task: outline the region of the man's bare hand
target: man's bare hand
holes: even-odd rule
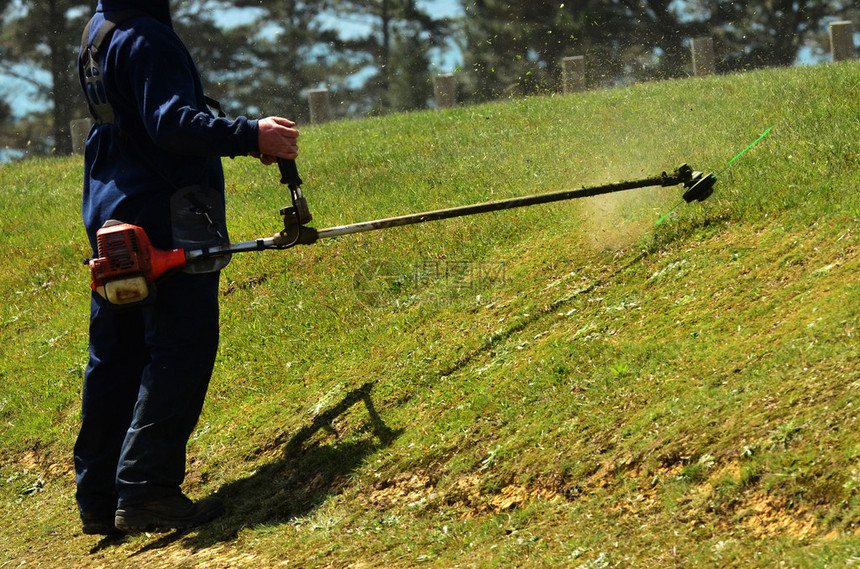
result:
[[[289,159],[295,159],[298,155],[298,140],[299,134],[294,122],[282,117],[267,117],[258,121],[258,131],[259,153],[253,155],[260,159],[262,163],[267,165],[275,163],[278,158]]]

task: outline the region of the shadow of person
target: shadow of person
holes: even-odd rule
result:
[[[361,466],[366,457],[391,444],[403,431],[390,429],[379,416],[370,397],[374,382],[369,382],[346,394],[340,402],[317,416],[310,425],[304,427],[290,437],[280,436],[262,450],[268,450],[283,446],[283,451],[278,459],[256,469],[250,476],[225,484],[216,493],[227,503],[227,513],[221,518],[201,528],[185,540],[186,545],[196,549],[209,547],[218,543],[234,539],[242,529],[264,525],[279,525],[312,512],[330,496],[342,492],[349,483],[350,475]],[[359,402],[363,402],[370,416],[370,425],[373,436],[356,442],[335,442],[328,444],[310,440],[320,430],[333,430],[332,422]]]
[[[121,545],[127,542],[128,536],[122,533],[112,533],[101,538],[89,551],[89,555],[94,555],[104,550]]]

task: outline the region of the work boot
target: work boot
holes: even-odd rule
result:
[[[131,533],[142,532],[160,532],[187,529],[204,524],[222,515],[225,510],[223,502],[217,497],[210,497],[194,502],[185,496],[181,494],[125,507],[117,510],[115,516],[115,526],[125,532]]]
[[[105,514],[89,514],[81,513],[82,529],[82,533],[88,535],[92,535],[115,536],[123,533],[115,525],[115,516],[113,512]]]

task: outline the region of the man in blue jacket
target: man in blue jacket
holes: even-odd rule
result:
[[[193,267],[160,283],[153,302],[118,312],[96,293],[91,298],[90,353],[82,393],[82,426],[74,449],[77,489],[76,498],[85,534],[183,529],[205,523],[224,512],[224,505],[214,496],[193,503],[180,489],[185,473],[185,446],[198,420],[214,364],[218,342],[218,266]],[[295,123],[279,116],[259,120],[215,118],[207,106],[200,76],[185,46],[173,31],[168,0],[100,0],[88,32],[90,45],[107,18],[117,25],[98,50],[98,85],[88,84],[82,67],[81,82],[84,89],[96,89],[106,100],[87,139],[83,196],[83,218],[93,251],[97,252],[96,231],[110,219],[142,226],[156,248],[169,249],[181,246],[177,235],[187,236],[189,227],[177,227],[177,220],[198,215],[206,236],[225,241],[223,156],[253,155],[270,165],[276,158],[295,159],[298,151]]]

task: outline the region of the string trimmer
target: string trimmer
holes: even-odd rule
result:
[[[293,160],[280,160],[281,182],[289,187],[292,205],[281,210],[284,226],[283,230],[270,237],[200,249],[177,249],[166,251],[153,248],[143,228],[113,220],[107,222],[97,233],[98,258],[87,260],[92,276],[91,288],[115,305],[126,305],[143,302],[149,297],[157,280],[174,270],[201,259],[255,251],[288,249],[300,244],[309,245],[322,239],[351,234],[547,203],[595,196],[646,187],[684,185],[683,201],[689,202],[706,200],[712,193],[717,176],[695,171],[685,163],[670,174],[664,172],[656,176],[637,180],[482,203],[320,229],[308,227],[312,217],[301,189],[302,183]]]

